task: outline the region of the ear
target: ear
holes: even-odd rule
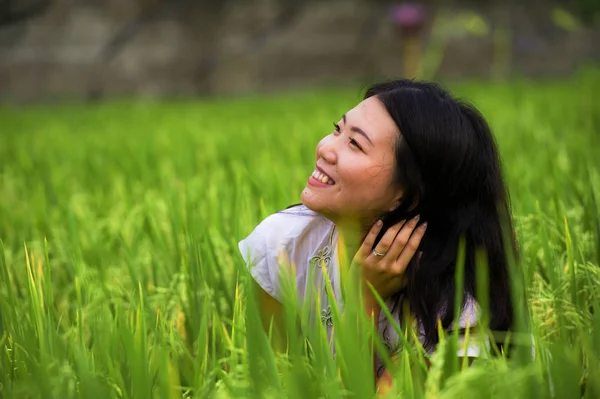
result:
[[[392,204],[390,208],[389,207],[389,211],[392,211],[396,209],[401,205],[403,197],[403,193],[404,194],[402,190],[398,190],[392,202]],[[417,206],[419,201],[417,200],[419,199],[415,199],[408,210],[410,211],[414,210]]]
[[[403,192],[402,190],[398,189],[393,199],[390,207],[388,211],[390,211],[390,212],[398,208],[402,202]]]

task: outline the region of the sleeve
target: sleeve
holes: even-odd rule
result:
[[[477,322],[477,317],[478,307],[477,302],[473,299],[469,299],[461,315],[459,322],[459,327],[463,332],[459,338],[459,348],[457,354],[460,357],[484,357],[486,352],[482,350],[481,346],[483,343],[476,334],[476,330],[473,328]],[[468,342],[466,339],[464,332],[468,327],[469,331]]]
[[[269,244],[275,233],[272,219],[267,218],[252,231],[252,233],[238,243],[239,250],[252,276],[264,291],[280,302],[282,301],[279,282],[277,263],[272,255],[273,250]]]

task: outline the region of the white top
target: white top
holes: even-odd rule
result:
[[[251,275],[264,290],[279,302],[283,302],[281,288],[279,282],[279,266],[282,256],[297,268],[295,272],[297,293],[301,301],[310,300],[320,293],[321,322],[325,324],[331,337],[332,329],[331,309],[325,289],[322,265],[324,261],[338,306],[342,309],[337,247],[338,234],[334,224],[329,219],[301,205],[268,216],[254,229],[252,233],[238,244],[241,254],[249,267]],[[382,311],[380,315],[380,323],[379,330],[382,340],[391,351],[398,350],[398,338]],[[459,320],[459,328],[466,328],[468,318],[470,327],[475,324],[477,305],[474,299],[469,299]],[[466,351],[468,357],[480,356],[480,348],[473,343]],[[400,326],[399,311],[392,314]],[[309,281],[309,269],[313,270],[313,283]],[[459,356],[465,356],[465,350],[459,349]],[[387,303],[389,310],[393,308],[392,303]],[[311,320],[315,320],[317,315],[311,314]],[[421,340],[425,337],[421,326]]]

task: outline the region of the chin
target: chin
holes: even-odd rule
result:
[[[322,215],[327,216],[328,212],[326,211],[329,207],[320,200],[319,195],[312,192],[309,187],[305,187],[305,189],[303,190],[300,198],[303,205],[309,209]]]
[[[325,202],[323,196],[319,193],[315,193],[307,186],[302,192],[300,199],[301,199],[301,203],[309,209],[317,213],[334,222],[338,222],[342,220],[354,221],[350,223],[358,223],[366,217],[359,212],[340,212],[339,208],[337,209],[333,208],[332,204]]]
[[[301,194],[300,199],[303,205],[312,210],[318,212],[318,210],[314,209],[316,204],[314,204],[314,198],[315,194],[311,192],[310,193],[310,189],[307,185],[303,190]]]

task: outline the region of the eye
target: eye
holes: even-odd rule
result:
[[[358,143],[353,139],[350,139],[349,144],[357,148],[362,151],[362,149]]]
[[[341,130],[340,126],[338,126],[340,125],[334,122],[333,124],[334,126],[335,131],[339,133]]]

